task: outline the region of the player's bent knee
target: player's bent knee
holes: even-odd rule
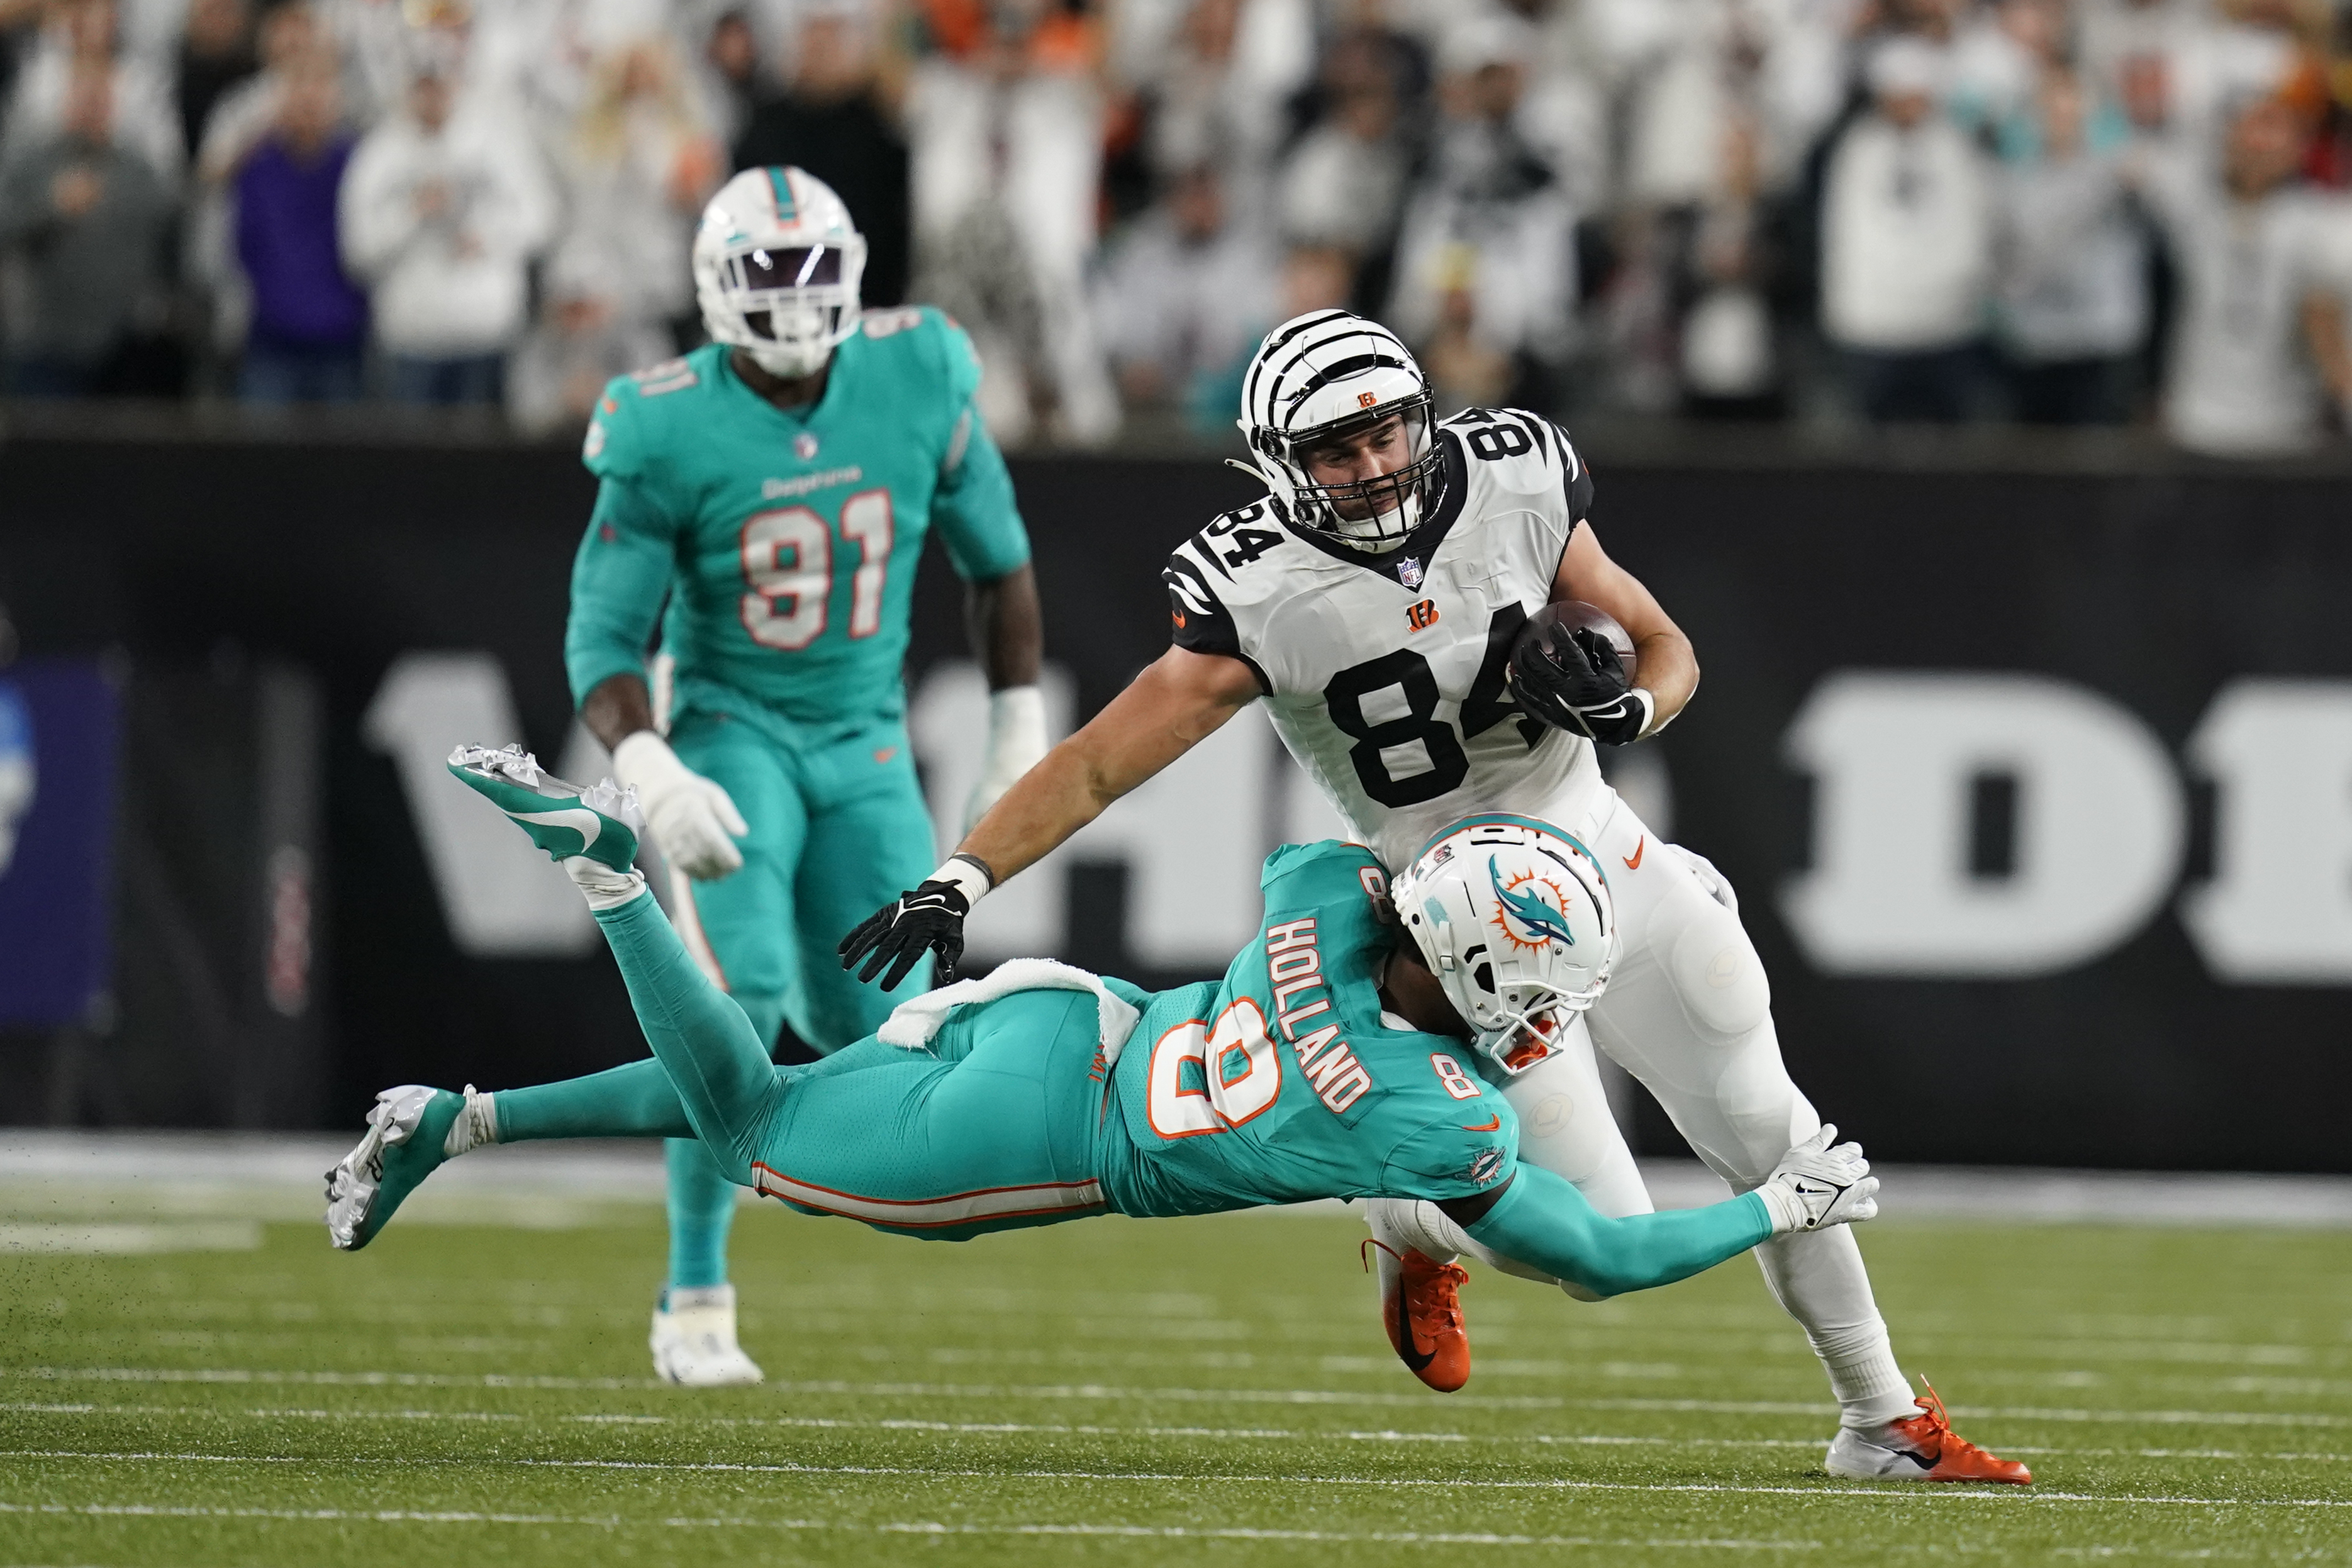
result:
[[[1713,1034],[1728,1039],[1745,1035],[1765,1022],[1770,1014],[1770,989],[1764,967],[1736,914],[1710,900],[1692,909],[1673,936],[1667,968],[1676,993],[1695,1023]]]

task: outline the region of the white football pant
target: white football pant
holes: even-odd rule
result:
[[[1512,1081],[1504,1091],[1520,1120],[1519,1157],[1569,1179],[1604,1217],[1650,1212],[1654,1207],[1609,1106],[1592,1052],[1595,1044],[1648,1088],[1699,1156],[1739,1194],[1759,1186],[1789,1147],[1819,1131],[1822,1118],[1789,1077],[1779,1050],[1764,969],[1738,919],[1729,888],[1706,862],[1660,841],[1605,786],[1579,812],[1552,820],[1586,830],[1612,892],[1620,945],[1607,989],[1556,1055]],[[1848,1424],[1865,1427],[1912,1414],[1912,1395],[1895,1358],[1852,1228],[1771,1238],[1755,1249],[1769,1286],[1822,1359]],[[1464,1251],[1507,1272],[1541,1281],[1551,1278],[1476,1243],[1432,1205],[1376,1199],[1370,1207],[1374,1235],[1439,1259]]]

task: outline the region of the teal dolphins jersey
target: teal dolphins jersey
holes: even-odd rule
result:
[[[1232,962],[1223,978],[1155,994],[1120,988],[1144,1012],[1112,1068],[1103,1156],[1104,1185],[1121,1213],[1166,1216],[1331,1197],[1462,1197],[1497,1187],[1515,1168],[1517,1124],[1511,1108],[1465,1041],[1416,1031],[1383,1013],[1377,990],[1381,962],[1397,940],[1380,862],[1361,846],[1329,842],[1277,849],[1263,868],[1264,917],[1257,936]]]
[[[576,702],[614,674],[641,674],[656,616],[661,615],[661,649],[675,661],[675,711],[712,710],[755,719],[769,712],[806,726],[869,721],[903,712],[901,679],[916,570],[927,532],[936,524],[955,570],[968,580],[992,580],[1024,565],[1030,552],[1004,465],[972,405],[981,369],[966,334],[935,308],[873,311],[835,351],[823,398],[806,409],[782,412],[742,382],[719,344],[611,382],[586,434],[584,463],[602,481],[596,508],[575,559],[565,663]]]

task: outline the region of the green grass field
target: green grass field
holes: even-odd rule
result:
[[[1478,1371],[1462,1396],[1428,1395],[1389,1356],[1356,1259],[1352,1216],[1258,1215],[1179,1222],[1106,1219],[955,1246],[915,1243],[763,1207],[737,1228],[745,1338],[772,1379],[761,1389],[689,1394],[647,1381],[644,1319],[662,1250],[657,1209],[629,1206],[607,1226],[546,1231],[458,1224],[397,1225],[362,1256],[331,1254],[317,1225],[268,1224],[257,1249],[127,1256],[0,1255],[0,1561],[17,1564],[1271,1562],[1877,1563],[1916,1560],[2352,1562],[2352,1233],[1879,1223],[1863,1237],[1906,1364],[1937,1381],[1967,1434],[2033,1464],[2034,1490],[1832,1483],[1818,1467],[1832,1419],[1819,1370],[1745,1260],[1679,1287],[1593,1307],[1483,1272],[1465,1291]]]

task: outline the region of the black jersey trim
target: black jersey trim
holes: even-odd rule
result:
[[[1230,613],[1207,580],[1196,561],[1186,555],[1182,546],[1170,557],[1166,570],[1168,574],[1183,578],[1187,583],[1190,596],[1198,596],[1186,606],[1202,616],[1230,620]]]
[[[1219,552],[1196,534],[1179,547],[1179,550],[1189,550],[1198,559],[1228,580],[1234,580],[1232,570],[1219,558]]]
[[[1543,428],[1548,422],[1522,411],[1507,410],[1507,415],[1528,432],[1535,449],[1542,460],[1549,461],[1550,457],[1550,447]]]
[[[1293,527],[1286,516],[1281,518],[1287,533],[1336,560],[1372,571],[1405,587],[1398,569],[1409,559],[1425,568],[1463,511],[1467,489],[1466,465],[1456,434],[1451,429],[1441,425],[1437,430],[1443,444],[1442,489],[1435,507],[1406,539],[1383,555],[1372,556],[1349,549],[1314,531]]]
[[[1567,430],[1555,422],[1548,422],[1559,441],[1564,467],[1571,479],[1582,476],[1585,467],[1580,453],[1576,450]]]
[[[1238,628],[1230,612],[1212,589],[1197,563],[1186,556],[1181,546],[1170,558],[1162,575],[1169,596],[1171,643],[1191,652],[1241,657]]]

